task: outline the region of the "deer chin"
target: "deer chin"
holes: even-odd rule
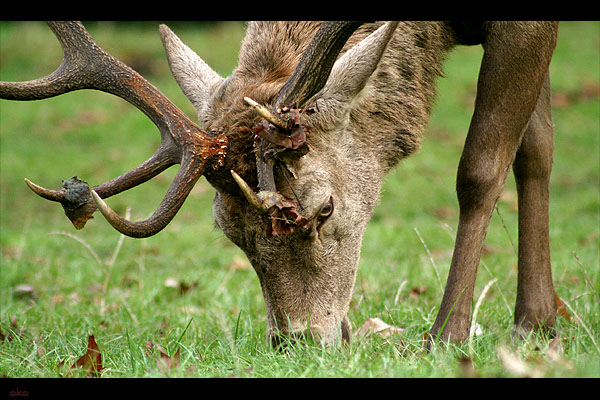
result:
[[[351,334],[350,329],[350,325],[346,315],[339,321],[329,325],[321,324],[314,324],[300,323],[294,323],[290,321],[288,326],[291,325],[293,329],[279,329],[275,327],[269,327],[267,331],[268,342],[276,349],[284,349],[290,344],[294,345],[301,344],[314,343],[326,346],[331,346],[342,342],[349,343]]]
[[[351,292],[336,293],[332,291],[322,292],[322,299],[317,299],[298,295],[293,299],[289,297],[281,299],[281,292],[273,287],[268,288],[263,284],[263,292],[267,314],[267,336],[271,344],[275,347],[285,343],[315,343],[327,346],[334,345],[343,341],[350,342],[350,324],[346,316],[351,296]]]
[[[328,346],[350,341],[351,333],[350,325],[347,315],[354,285],[356,268],[338,269],[329,265],[315,267],[328,271],[322,274],[311,271],[313,276],[291,273],[293,269],[287,269],[285,275],[287,279],[272,280],[257,268],[265,302],[267,317],[267,332],[270,343],[276,346],[289,341],[296,343],[302,342],[315,343]],[[332,277],[336,277],[334,283]]]

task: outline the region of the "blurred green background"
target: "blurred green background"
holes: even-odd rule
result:
[[[201,179],[173,222],[159,235],[143,240],[125,238],[114,262],[110,262],[121,236],[99,217],[89,221],[85,229],[76,232],[58,205],[37,198],[23,183],[25,177],[44,186],[59,188],[61,180],[75,175],[94,185],[122,174],[150,156],[160,143],[157,129],[142,113],[119,98],[96,91],[80,91],[36,102],[0,102],[0,327],[5,333],[13,329],[12,318],[46,349],[45,356],[36,356],[35,362],[22,362],[34,351],[30,340],[10,349],[0,346],[0,368],[9,376],[46,376],[55,359],[76,354],[93,331],[107,352],[141,347],[150,338],[168,343],[186,333],[181,342],[211,349],[216,339],[246,331],[250,348],[264,338],[265,310],[258,280],[239,250],[214,228],[211,208],[213,189]],[[384,184],[383,196],[366,233],[350,316],[355,329],[368,317],[378,317],[405,329],[406,340],[417,342],[433,322],[448,271],[458,217],[455,184],[456,169],[471,115],[482,48],[478,46],[457,48],[445,65],[445,77],[439,80],[439,96],[421,150],[390,173]],[[584,322],[587,339],[572,345],[574,355],[583,357],[572,374],[576,376],[599,373],[585,366],[598,362],[600,267],[600,22],[561,22],[557,48],[551,65],[555,150],[551,190],[551,247],[557,293]],[[514,179],[510,176],[491,223],[477,283],[476,296],[490,279],[498,278],[479,314],[485,331],[509,334],[516,284],[517,209]],[[85,25],[100,46],[141,73],[195,121],[193,109],[171,76],[160,40],[157,22],[90,22]],[[61,49],[48,27],[40,22],[0,22],[0,80],[29,80],[49,74],[61,63]],[[167,24],[219,74],[228,76],[236,65],[245,22],[194,23],[176,22]],[[130,206],[133,220],[144,219],[156,209],[175,173],[174,167],[147,183],[107,201],[122,216]],[[114,355],[110,374],[117,376],[145,375],[143,363],[123,361]],[[207,374],[222,375],[233,367],[210,364]],[[183,296],[164,283],[170,279],[187,288]],[[424,369],[430,374],[445,374],[444,369]],[[253,376],[266,376],[255,364]],[[15,289],[21,284],[32,289],[23,293]],[[396,374],[388,368],[373,375]],[[185,331],[192,317],[194,330]],[[344,374],[334,369],[327,373],[336,376]]]

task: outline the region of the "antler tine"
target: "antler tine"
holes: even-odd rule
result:
[[[177,213],[197,181],[204,172],[205,162],[195,157],[182,163],[182,166],[178,172],[167,193],[158,208],[149,218],[144,221],[138,222],[131,222],[121,217],[106,204],[95,190],[89,189],[94,202],[105,218],[116,230],[128,236],[138,238],[148,237],[154,235],[167,226]]]
[[[137,222],[121,221],[117,228],[120,232],[133,237],[146,237],[155,234],[170,222],[197,181],[209,164],[215,169],[222,166],[227,147],[227,138],[223,135],[215,135],[203,131],[155,87],[136,72],[99,47],[81,23],[69,21],[65,22],[47,22],[63,48],[63,61],[55,72],[43,78],[25,82],[0,82],[0,98],[16,100],[38,100],[81,89],[96,89],[121,97],[145,113],[159,129],[161,136],[161,145],[152,157],[134,169],[112,180],[92,188],[98,198],[106,198],[138,185],[152,178],[173,164],[181,164],[180,170],[156,212],[146,221]],[[77,228],[81,228],[98,206],[89,190],[82,193],[80,185],[82,181],[66,182],[61,190],[49,190],[27,181],[30,188],[42,197],[61,203],[67,215]],[[75,209],[85,209],[84,215],[77,211],[76,221],[72,215]]]
[[[25,178],[26,183],[30,189],[41,197],[46,199],[52,201],[60,202],[64,200],[65,196],[64,190],[54,190],[45,188],[36,184]]]
[[[85,66],[85,58],[93,52],[93,46],[98,47],[80,23],[74,22],[47,22],[57,38],[63,50],[63,61],[57,70],[46,77],[24,82],[0,82],[0,98],[12,100],[37,100],[56,96],[70,91],[84,88],[86,80],[74,79],[81,68]]]
[[[254,100],[248,97],[244,97],[244,101],[251,107],[262,117],[274,125],[281,128],[286,129],[288,128],[288,124],[276,115],[272,113],[264,106],[263,106]]]

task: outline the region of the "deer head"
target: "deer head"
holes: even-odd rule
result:
[[[199,178],[203,175],[216,190],[213,208],[216,225],[247,255],[258,275],[266,303],[269,337],[276,343],[281,334],[313,337],[327,343],[350,338],[350,325],[346,317],[355,279],[363,233],[377,200],[386,165],[374,153],[363,132],[357,131],[352,115],[361,105],[361,98],[373,88],[370,83],[396,28],[396,22],[372,27],[357,38],[348,42],[361,23],[311,23],[289,27],[306,33],[274,37],[269,46],[255,46],[262,28],[260,24],[250,25],[240,53],[239,65],[228,78],[221,77],[164,25],[159,28],[173,76],[196,110],[202,129],[138,74],[102,50],[79,22],[48,23],[63,47],[64,61],[55,73],[35,81],[0,84],[0,97],[21,100],[41,99],[84,88],[98,89],[122,97],[145,113],[158,126],[162,139],[160,147],[151,158],[136,168],[114,179],[90,189],[85,182],[74,179],[65,181],[61,190],[50,190],[26,180],[31,189],[44,198],[61,203],[75,226],[81,229],[97,208],[119,232],[134,237],[146,237],[156,234],[172,220]],[[158,209],[147,221],[128,222],[110,209],[103,199],[147,181],[173,164],[180,164],[180,169]],[[262,59],[261,66],[248,62]],[[271,54],[256,54],[267,49]]]

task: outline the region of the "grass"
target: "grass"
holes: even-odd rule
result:
[[[58,206],[34,197],[22,182],[25,177],[50,187],[75,174],[91,183],[102,182],[132,168],[152,154],[160,139],[154,126],[140,112],[119,99],[96,91],[81,91],[38,102],[0,102],[0,244],[1,248],[0,293],[0,377],[56,377],[66,374],[57,364],[72,365],[86,350],[88,336],[94,334],[103,356],[103,377],[319,377],[600,377],[600,134],[599,69],[600,22],[564,22],[560,28],[559,41],[550,71],[554,89],[555,157],[551,189],[551,244],[555,287],[572,318],[558,318],[559,340],[537,335],[518,342],[511,335],[516,285],[517,212],[514,179],[510,177],[491,222],[476,286],[477,321],[483,332],[465,344],[441,344],[424,353],[421,339],[434,321],[448,270],[458,216],[454,186],[456,169],[472,110],[478,66],[483,52],[479,47],[460,47],[447,62],[437,104],[421,152],[402,163],[386,179],[382,198],[364,237],[361,261],[349,316],[356,331],[366,319],[375,317],[405,330],[399,335],[358,337],[347,347],[294,346],[286,355],[272,350],[266,343],[264,302],[257,278],[241,252],[213,227],[211,207],[213,191],[202,179],[174,220],[160,235],[142,240],[123,238],[99,217],[91,220],[83,231],[75,231]],[[87,28],[103,47],[141,72],[189,115],[194,112],[170,75],[155,24],[91,23]],[[60,48],[47,27],[39,23],[1,23],[0,28],[0,80],[27,80],[51,73],[60,62]],[[222,75],[228,75],[235,65],[244,26],[238,23],[204,24],[175,23],[172,28]],[[158,204],[175,172],[170,170],[148,183],[111,199],[110,205],[123,215],[130,206],[133,220],[147,217]],[[170,358],[172,368],[163,366],[156,346],[149,352],[147,342],[159,345]]]

